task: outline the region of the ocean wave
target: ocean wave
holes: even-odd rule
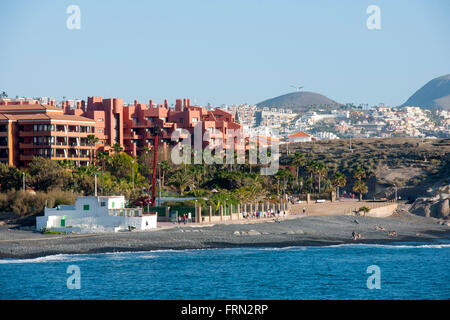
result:
[[[66,262],[74,262],[88,260],[93,259],[87,254],[55,254],[57,255],[52,255],[34,258],[28,259],[18,259],[10,258],[0,259],[0,264],[29,263],[43,263]]]
[[[275,247],[249,248],[240,248],[243,249],[253,250],[260,251],[296,251],[312,249],[317,249],[317,250],[329,248],[375,248],[398,249],[414,249],[429,248],[433,249],[450,248],[450,244],[446,243],[432,243],[402,244],[372,244],[350,243],[345,243],[343,244],[339,244],[320,246],[297,246]]]
[[[106,258],[113,260],[120,260],[125,259],[130,256],[137,258],[150,259],[158,258],[158,253],[192,253],[202,251],[220,250],[229,251],[302,251],[312,249],[319,250],[329,248],[374,248],[397,249],[439,249],[450,248],[450,243],[424,243],[402,244],[398,243],[386,244],[371,244],[349,243],[338,244],[323,246],[297,246],[275,247],[246,247],[224,248],[185,249],[179,250],[173,249],[169,249],[142,251],[132,251],[114,252],[83,254],[59,254],[27,259],[4,258],[0,260],[0,264],[43,263],[73,262]]]

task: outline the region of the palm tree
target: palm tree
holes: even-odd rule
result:
[[[197,187],[199,187],[203,177],[203,167],[200,165],[191,165],[189,169],[189,172],[192,177],[194,185]]]
[[[366,177],[366,173],[364,169],[360,167],[358,167],[354,172],[353,176],[354,176],[355,179],[360,180],[365,179]]]
[[[340,191],[339,189],[340,187],[344,187],[346,185],[347,181],[345,175],[340,172],[336,172],[333,177],[332,183],[333,185],[337,190],[336,189],[337,195],[338,200],[339,198]]]
[[[160,163],[160,167],[162,176],[161,179],[161,183],[162,189],[164,189],[165,181],[165,177],[167,173],[168,173],[171,168],[169,162],[166,160],[165,160]]]
[[[91,134],[87,136],[87,140],[89,145],[91,146],[90,160],[91,164],[93,162],[92,160],[95,155],[94,156],[94,151],[95,143],[96,145],[99,141],[99,138],[92,134]]]
[[[104,170],[105,164],[108,160],[109,153],[105,151],[98,151],[96,157],[97,155],[97,163],[99,163],[100,161],[101,167],[101,194],[103,195],[104,180],[103,177]]]
[[[361,180],[357,180],[354,184],[353,189],[353,191],[359,193],[359,201],[362,201],[362,194],[366,194],[368,192],[368,188],[365,183],[365,182]]]
[[[124,150],[123,149],[119,143],[115,143],[113,146],[113,149],[115,153],[120,153]]]
[[[279,197],[280,191],[280,180],[283,180],[283,191],[285,194],[286,188],[286,184],[290,177],[292,177],[292,174],[288,169],[284,168],[279,168],[279,169],[275,175],[274,176],[277,181],[277,194]]]
[[[169,184],[175,186],[178,190],[181,196],[182,195],[183,195],[185,189],[192,184],[193,180],[193,179],[189,172],[184,173],[183,171],[179,170],[169,178]]]
[[[305,162],[306,162],[305,155],[299,152],[297,152],[292,155],[291,156],[292,160],[291,164],[296,167],[296,182],[298,186],[299,180],[299,168],[303,166],[304,166]]]
[[[328,170],[326,166],[321,162],[317,162],[317,164],[315,168],[315,173],[317,174],[318,180],[318,191],[320,194],[321,190],[321,178],[325,176],[326,176]]]
[[[312,178],[315,171],[316,170],[317,162],[316,162],[312,160],[311,160],[307,163],[306,168],[306,170],[309,175],[310,173],[310,177]]]

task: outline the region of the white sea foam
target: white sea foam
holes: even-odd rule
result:
[[[157,254],[166,252],[173,253],[182,253],[199,251],[222,250],[237,250],[235,249],[254,251],[299,251],[311,249],[332,248],[375,248],[398,249],[439,249],[450,248],[450,243],[426,244],[369,244],[348,243],[344,244],[340,244],[324,246],[297,246],[275,247],[250,247],[228,248],[185,249],[181,250],[168,249],[162,250],[138,251],[115,252],[88,254],[60,254],[28,259],[18,259],[8,258],[0,259],[0,264],[41,263],[75,262],[80,261],[98,259],[104,257],[115,260],[120,260],[125,259],[129,256],[132,255],[138,258],[149,259],[158,258]]]
[[[267,251],[296,251],[312,249],[318,249],[318,250],[326,248],[375,248],[398,249],[415,249],[428,248],[437,249],[446,248],[450,248],[450,243],[428,244],[373,244],[344,243],[346,244],[339,244],[323,246],[296,246],[276,247],[252,248],[252,250]],[[246,247],[241,249],[247,249]]]
[[[41,263],[68,262],[73,262],[80,261],[89,260],[92,258],[88,255],[84,254],[59,254],[55,255],[52,255],[41,257],[29,259],[10,259],[8,258],[4,259],[0,259],[0,264],[23,263]]]

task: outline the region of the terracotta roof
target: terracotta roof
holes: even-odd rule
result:
[[[9,119],[12,120],[49,120],[48,116],[45,116],[47,115],[43,113],[35,114],[12,114],[4,113],[3,115]]]
[[[4,118],[11,120],[21,121],[26,120],[32,121],[33,120],[48,120],[46,121],[54,120],[69,121],[88,122],[95,123],[95,121],[91,119],[84,117],[72,115],[55,114],[49,113],[24,114],[18,114],[0,113]]]
[[[96,122],[92,119],[85,117],[73,115],[57,114],[48,113],[46,116],[53,120],[57,120],[76,121],[81,121],[85,122],[86,121],[94,123]]]
[[[312,136],[308,134],[301,131],[298,132],[288,136],[288,138],[303,137],[310,137]]]
[[[36,104],[25,104],[21,105],[0,105],[0,112],[3,111],[9,110],[13,111],[17,111],[24,110],[22,111],[31,110],[45,110],[64,111],[62,110],[64,109],[53,106]]]

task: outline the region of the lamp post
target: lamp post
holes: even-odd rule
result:
[[[195,217],[196,221],[198,218],[198,214],[197,210],[198,212],[197,205],[197,199],[195,199],[195,210],[194,208]],[[198,222],[200,222],[199,220]]]
[[[25,185],[25,172],[22,172],[22,186],[23,192],[27,191],[24,189],[26,188]]]
[[[96,198],[97,196],[97,173],[94,173],[94,190]]]
[[[131,160],[131,169],[132,187],[134,191],[134,160]]]
[[[224,203],[225,209],[225,214],[227,215],[228,214],[228,210],[227,206],[228,198],[225,199],[225,205]]]

